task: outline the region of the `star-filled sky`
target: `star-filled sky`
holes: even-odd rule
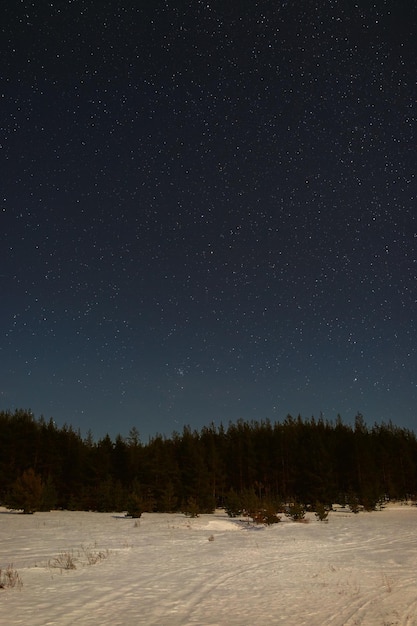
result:
[[[368,424],[387,420],[411,429],[417,428],[417,3],[410,1],[289,0],[183,1],[66,0],[45,2],[15,1],[4,2],[1,29],[1,206],[0,409],[24,408],[96,436],[127,434],[134,425],[145,440],[155,434],[238,420],[284,419],[287,414],[352,420],[359,410]]]

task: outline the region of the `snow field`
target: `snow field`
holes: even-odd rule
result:
[[[23,581],[22,589],[0,589],[2,608],[0,624],[34,626],[99,625],[244,626],[259,623],[318,626],[377,626],[417,626],[417,507],[392,505],[379,512],[354,514],[341,510],[330,513],[328,523],[318,522],[313,514],[308,514],[309,524],[295,523],[282,516],[282,522],[269,527],[254,526],[243,520],[229,519],[223,510],[191,520],[180,514],[145,514],[137,521],[120,514],[56,511],[26,516],[0,509],[0,569],[12,564]],[[76,568],[67,570],[56,567],[56,558],[69,553]]]

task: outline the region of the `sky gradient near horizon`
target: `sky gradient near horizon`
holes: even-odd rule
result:
[[[1,200],[0,409],[26,408],[95,435],[127,433],[134,425],[143,437],[232,420],[280,420],[289,414],[351,420],[359,410],[369,423],[391,420],[403,427],[417,429],[417,153],[416,148],[417,4],[387,0],[372,4],[340,1],[140,2],[83,1],[7,3],[1,26]]]

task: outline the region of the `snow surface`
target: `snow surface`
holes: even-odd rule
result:
[[[328,523],[318,522],[313,514],[309,514],[309,523],[295,523],[284,517],[281,523],[268,527],[254,527],[243,520],[229,519],[223,511],[193,519],[177,514],[144,514],[140,520],[128,519],[121,514],[57,511],[26,516],[0,509],[0,569],[12,564],[23,580],[23,587],[0,589],[0,623],[5,626],[102,625],[218,626],[268,624],[354,626],[417,625],[417,507],[392,505],[382,511],[355,515],[346,510],[331,511]],[[64,553],[75,560],[76,569],[64,570],[53,566]]]

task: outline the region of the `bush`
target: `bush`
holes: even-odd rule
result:
[[[48,562],[50,568],[56,568],[62,570],[76,570],[76,560],[74,556],[72,551],[68,551],[66,552],[61,552],[58,556]]]
[[[315,506],[315,515],[319,521],[327,521],[327,519],[329,514],[329,510],[323,503],[319,502],[317,502]]]
[[[278,506],[272,501],[259,498],[253,490],[247,490],[242,494],[241,507],[241,512],[251,518],[254,523],[268,525],[280,522],[280,518],[277,514]]]
[[[0,589],[11,588],[16,588],[22,589],[23,583],[17,571],[13,569],[13,565],[9,565],[5,570],[0,570]]]
[[[306,514],[305,508],[302,504],[298,503],[294,503],[290,505],[289,505],[288,509],[285,514],[294,521],[300,521],[304,519],[305,517],[305,512]]]
[[[142,497],[136,493],[131,493],[127,501],[127,516],[134,518],[140,518],[143,512],[144,508],[144,503]]]
[[[226,497],[225,506],[225,510],[228,516],[232,518],[238,517],[242,515],[242,500],[240,496],[231,488]]]
[[[261,508],[257,511],[253,517],[253,521],[259,524],[270,525],[281,522],[280,516],[277,513],[275,509],[272,505],[266,505],[265,508]]]
[[[355,493],[351,492],[350,494],[349,492],[347,499],[347,503],[352,513],[357,514],[360,510],[360,506],[359,499]]]
[[[262,508],[260,500],[256,494],[253,489],[248,489],[243,492],[242,497],[242,514],[252,518],[254,520],[258,516],[259,512]]]
[[[87,565],[94,565],[100,561],[108,557],[109,551],[96,550],[94,546],[82,546],[82,550],[86,559]]]
[[[375,511],[380,500],[380,498],[375,494],[369,491],[363,494],[362,495],[362,504],[365,511]]]
[[[187,517],[194,518],[199,517],[200,511],[199,506],[196,499],[193,497],[189,497],[186,502],[185,506],[183,508],[183,512]]]

